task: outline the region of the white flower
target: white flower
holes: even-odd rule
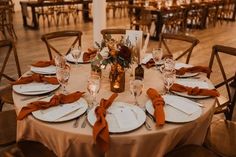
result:
[[[107,58],[109,54],[109,50],[108,47],[104,47],[100,52],[100,54],[103,58]]]

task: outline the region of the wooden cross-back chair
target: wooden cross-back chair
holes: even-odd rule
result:
[[[74,47],[77,43],[79,47],[80,45],[81,47],[81,39],[82,33],[81,31],[69,30],[67,31],[63,31],[53,32],[42,35],[41,40],[46,44],[50,60],[51,59],[53,59],[52,54],[52,52],[57,53],[59,55],[65,55],[69,53],[72,47]],[[75,38],[73,42],[69,48],[66,52],[67,53],[62,53],[56,48],[51,44],[51,42],[53,39],[57,39],[59,38]]]
[[[17,40],[17,36],[15,32],[13,21],[13,5],[8,4],[6,5],[0,5],[0,30],[4,36],[5,39],[7,39],[7,38],[6,29],[11,38],[15,40],[16,38]]]
[[[115,29],[110,28],[112,29],[105,29],[101,30],[101,33],[104,39],[106,35],[115,35],[113,34],[120,35],[125,35],[126,34],[126,30],[128,29],[113,28]]]
[[[211,69],[213,68],[214,60],[216,59],[220,69],[220,72],[223,78],[223,81],[220,82],[215,85],[215,88],[219,88],[225,86],[227,91],[227,94],[228,98],[224,99],[222,98],[223,96],[217,99],[217,107],[215,113],[224,113],[227,120],[231,120],[232,118],[233,111],[235,104],[236,100],[235,99],[236,95],[235,88],[231,87],[230,86],[231,81],[236,80],[236,74],[234,73],[229,76],[226,75],[225,68],[223,64],[222,59],[220,56],[220,54],[224,54],[229,55],[233,57],[236,57],[236,48],[224,46],[222,45],[214,45],[212,49],[212,52],[209,64],[209,68]],[[210,74],[209,73],[208,78],[210,78]],[[234,66],[231,68],[235,68],[235,71],[236,69]],[[223,103],[221,100],[225,100],[224,101]],[[227,99],[229,100],[225,101]]]
[[[183,42],[189,43],[190,45],[187,49],[182,52],[176,57],[173,59],[177,60],[181,59],[183,56],[187,55],[186,59],[186,63],[189,63],[190,58],[194,47],[200,42],[197,38],[190,36],[179,34],[162,33],[160,36],[159,48],[160,47],[161,49],[163,44],[164,46],[164,48],[168,51],[166,52],[170,55],[173,55],[174,53],[175,52],[171,51],[169,46],[168,45],[172,43],[169,41],[173,40],[178,41],[182,43]]]
[[[21,75],[21,71],[19,62],[17,52],[15,47],[14,42],[13,42],[9,40],[4,40],[0,41],[0,52],[1,56],[5,56],[3,62],[1,66],[0,77],[0,83],[2,82],[2,78],[4,78],[10,81],[15,81],[15,79],[11,76],[10,76],[4,72],[6,72],[5,70],[10,57],[11,53],[13,53],[17,71],[19,78]],[[6,103],[13,104],[12,91],[11,85],[6,85],[6,87],[2,88],[0,91],[0,110],[2,110],[2,107],[4,103]]]

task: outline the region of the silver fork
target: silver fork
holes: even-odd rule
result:
[[[85,128],[86,126],[87,117],[89,110],[90,109],[87,109],[84,115],[85,115],[85,119],[83,121],[81,125],[81,128]]]

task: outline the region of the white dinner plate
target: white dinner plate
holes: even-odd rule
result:
[[[48,93],[55,90],[60,86],[59,84],[57,85],[48,84],[44,83],[33,82],[31,83],[25,84],[13,85],[13,90],[17,93],[25,95],[38,95]]]
[[[107,110],[106,118],[108,125],[109,132],[114,133],[119,133],[131,131],[138,128],[145,122],[146,118],[146,116],[143,110],[137,106],[123,102],[113,102],[113,103]],[[97,119],[95,113],[94,114],[95,106],[94,108],[90,110],[87,117],[89,122],[92,126],[94,125]]]
[[[65,58],[66,58],[67,61],[74,63],[76,63],[76,61],[73,57],[71,53],[67,54]],[[90,61],[84,62],[83,59],[83,54],[86,52],[82,52],[78,61],[78,63],[82,64],[89,63],[90,63]]]
[[[192,79],[176,79],[175,83],[179,83],[178,84],[194,88],[195,87],[203,88],[208,89],[214,89],[213,83],[212,85],[210,82],[202,81],[204,80]],[[171,91],[174,93],[180,96],[191,98],[207,98],[211,96],[192,95],[189,95],[185,92],[179,92]]]
[[[194,67],[192,65],[183,63],[176,63],[175,65],[175,69],[179,69],[183,67],[187,68],[192,67]],[[200,73],[190,73],[188,72],[183,75],[176,75],[177,77],[182,78],[193,77],[199,74]]]
[[[202,113],[202,109],[203,108],[199,107],[198,103],[192,101],[186,98],[176,96],[172,95],[166,95],[163,97],[166,104],[164,105],[165,121],[170,122],[179,123],[183,123],[193,121],[199,117],[200,117]],[[146,104],[146,110],[152,115],[154,115],[154,109],[151,100],[148,100]]]
[[[30,68],[32,72],[40,74],[56,74],[56,66],[52,65],[45,67],[37,67],[31,66],[31,68]]]
[[[61,122],[70,120],[80,116],[81,115],[86,112],[86,111],[88,107],[87,101],[83,98],[80,98],[78,101],[68,104],[59,105],[54,107],[51,107],[47,109],[43,110],[39,110],[32,112],[33,116],[38,119],[43,121],[52,122]],[[50,101],[50,98],[49,99]]]

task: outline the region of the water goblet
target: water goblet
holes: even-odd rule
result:
[[[164,86],[166,90],[166,92],[164,93],[169,94],[170,92],[169,91],[171,87],[174,83],[176,78],[176,71],[174,70],[165,70],[164,68],[163,75],[164,82]]]
[[[55,56],[54,59],[56,67],[58,67],[62,68],[66,66],[66,60],[64,56],[58,54],[58,55]]]
[[[175,70],[175,61],[171,58],[166,58],[164,61],[164,68],[167,72],[168,70],[171,71]]]
[[[82,52],[81,49],[81,47],[75,47],[71,48],[71,51],[70,52],[72,56],[75,61],[75,63],[77,66]]]
[[[95,106],[97,105],[96,96],[100,89],[101,80],[100,76],[96,75],[93,75],[89,76],[87,83],[87,89],[89,92],[92,98],[92,102],[90,106],[91,107]]]
[[[130,91],[133,96],[134,94],[135,101],[135,105],[139,106],[137,99],[137,97],[141,95],[142,94],[143,86],[144,88],[143,81],[138,79],[133,79],[135,80],[131,80],[130,83]]]
[[[56,69],[56,76],[58,81],[62,87],[62,92],[60,93],[64,94],[67,94],[66,86],[68,83],[68,82],[70,75],[70,69],[69,65],[67,65],[63,67],[59,67],[59,65]]]
[[[153,49],[152,54],[153,59],[156,65],[160,64],[161,58],[162,60],[163,53],[162,48],[156,48],[158,49]]]

